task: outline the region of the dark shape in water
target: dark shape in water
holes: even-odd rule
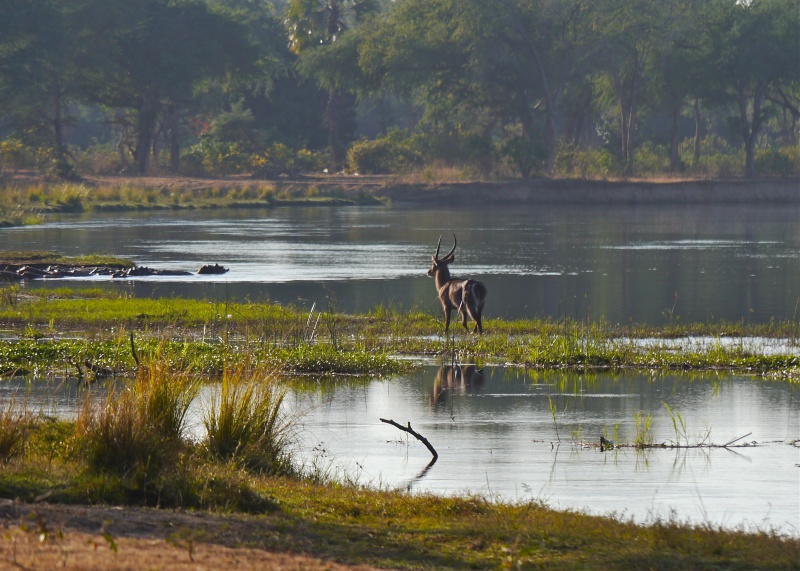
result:
[[[199,275],[218,275],[228,273],[229,269],[216,263],[212,265],[208,264],[201,266],[197,273]]]

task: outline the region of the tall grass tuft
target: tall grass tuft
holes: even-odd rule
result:
[[[282,414],[281,407],[286,393],[268,373],[260,368],[251,371],[243,366],[224,371],[223,378],[204,415],[203,422],[207,432],[205,447],[210,456],[218,460],[231,461],[245,468],[265,473],[286,475],[293,473],[292,465],[288,452],[288,423]]]
[[[183,435],[186,413],[199,388],[198,382],[192,379],[191,370],[173,371],[164,363],[156,360],[138,370],[136,377],[129,385],[111,388],[103,406],[93,406],[88,398],[79,415],[76,425],[77,436],[86,454],[89,467],[98,472],[109,472],[121,475],[133,475],[142,477],[146,480],[171,466],[185,445]]]
[[[28,409],[26,400],[19,404],[13,395],[9,400],[0,403],[0,465],[5,463],[23,452],[29,435],[32,418],[32,413]]]

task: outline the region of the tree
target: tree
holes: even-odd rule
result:
[[[136,137],[133,152],[138,173],[148,172],[158,117],[166,109],[173,113],[192,98],[194,89],[202,82],[238,73],[248,75],[254,72],[257,54],[249,39],[246,27],[228,13],[213,10],[203,2],[191,0],[87,0],[78,15],[84,26],[81,33],[86,50],[80,55],[79,64],[92,71],[84,85],[84,94],[88,100],[109,107],[133,111]]]
[[[745,148],[745,177],[755,177],[755,148],[760,132],[769,112],[769,97],[779,97],[783,87],[797,81],[798,49],[800,42],[800,11],[796,0],[753,0],[747,3],[736,0],[712,0],[704,19],[699,44],[702,54],[710,95],[720,102],[732,105],[737,114],[735,122]]]
[[[53,175],[68,177],[73,175],[67,156],[64,133],[68,119],[65,111],[69,102],[77,98],[77,83],[81,70],[73,64],[78,45],[72,33],[70,13],[73,5],[51,0],[37,2],[25,1],[4,4],[0,11],[0,19],[9,29],[0,31],[0,74],[0,111],[12,128],[26,137],[29,143],[47,149],[51,156]]]
[[[648,95],[654,54],[658,46],[669,41],[669,31],[675,18],[679,16],[679,2],[672,0],[662,2],[651,0],[602,0],[597,4],[596,25],[599,36],[598,65],[602,71],[598,77],[598,85],[610,99],[615,100],[621,143],[621,156],[627,174],[632,171],[638,115],[641,105]]]
[[[339,82],[322,73],[324,69],[312,61],[304,67],[302,63],[303,57],[314,58],[315,48],[336,44],[348,30],[357,26],[377,12],[378,4],[375,0],[290,0],[287,5],[285,24],[291,51],[300,56],[301,66],[307,73],[321,72],[319,78],[327,90],[327,101],[323,119],[328,131],[328,143],[331,161],[336,168],[343,160],[343,116],[348,112],[352,113],[353,102],[339,86]]]
[[[359,51],[359,62],[364,73],[388,89],[407,94],[420,93],[429,113],[448,114],[462,124],[463,118],[482,119],[486,123],[479,130],[487,131],[499,125],[511,129],[515,154],[527,164],[533,149],[541,146],[538,140],[543,137],[549,171],[553,168],[560,119],[560,101],[571,82],[578,82],[586,72],[590,42],[591,3],[583,0],[502,0],[490,3],[473,0],[406,0],[393,6],[387,18],[369,31]]]

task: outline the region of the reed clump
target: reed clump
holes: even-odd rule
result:
[[[135,379],[127,385],[111,386],[104,404],[95,406],[88,397],[76,422],[76,435],[91,470],[125,476],[133,475],[146,481],[153,474],[160,474],[174,466],[174,461],[185,448],[184,431],[187,411],[199,388],[199,384],[189,370],[175,372],[162,362],[154,361],[138,369]]]
[[[203,422],[206,432],[204,447],[209,456],[217,460],[230,462],[250,470],[275,475],[290,475],[294,471],[288,450],[290,422],[282,412],[282,405],[286,392],[285,388],[280,387],[274,376],[261,368],[250,371],[245,365],[224,371],[221,381],[212,394],[210,405],[203,415]]]
[[[13,394],[10,398],[0,401],[0,465],[23,453],[30,434],[33,414],[28,408],[26,400],[19,402]]]

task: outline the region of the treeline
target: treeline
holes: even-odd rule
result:
[[[451,167],[470,177],[554,175],[589,177],[682,173],[705,176],[800,175],[800,5],[797,0],[364,0],[291,0],[276,3],[256,0],[18,0],[0,3],[0,169],[34,168],[65,179],[81,174],[170,172],[201,175],[249,173],[264,177],[327,169],[380,173]]]

